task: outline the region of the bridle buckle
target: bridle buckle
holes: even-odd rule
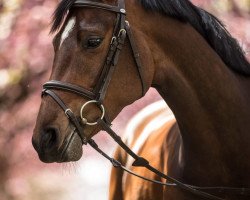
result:
[[[120,29],[119,33],[118,34],[118,38],[120,38],[122,34],[126,35],[127,32],[126,29]]]
[[[65,112],[65,116],[66,114],[67,118],[70,118],[69,112],[73,113],[71,109],[66,109]]]

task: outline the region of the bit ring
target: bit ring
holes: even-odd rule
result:
[[[105,109],[103,105],[98,103],[98,101],[94,100],[90,100],[92,101],[89,101],[84,104],[83,105],[81,108],[80,112],[80,116],[83,124],[89,125],[90,126],[94,126],[98,124],[97,120],[96,122],[88,122],[88,120],[84,117],[83,116],[83,110],[90,104],[96,104],[100,110],[101,110],[102,114],[100,118],[100,119],[104,119],[105,113]]]

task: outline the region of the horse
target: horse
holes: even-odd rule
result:
[[[216,17],[204,10],[195,6],[188,0],[165,1],[161,0],[62,0],[55,11],[51,32],[57,32],[53,40],[55,54],[50,81],[44,84],[42,94],[42,101],[33,134],[32,143],[41,161],[48,163],[78,161],[82,155],[82,145],[90,145],[109,160],[118,168],[112,181],[116,181],[116,199],[173,199],[177,200],[210,199],[249,199],[250,175],[250,133],[250,77],[250,65],[241,47]],[[128,105],[143,97],[150,87],[154,87],[169,106],[177,121],[170,120],[164,124],[162,130],[165,134],[150,138],[150,147],[145,143],[143,147],[149,148],[136,155],[111,129],[111,121]],[[134,179],[127,177],[125,182],[135,186],[130,191],[130,196],[125,195],[121,187],[123,176],[120,169],[136,175],[120,162],[104,153],[91,138],[103,129],[130,155],[135,159],[133,165],[145,176],[138,176],[161,186],[152,185],[144,187],[145,182],[134,185]],[[151,166],[159,164],[154,156],[161,157],[161,166]],[[151,162],[142,157],[140,153],[149,155]],[[152,153],[162,146],[161,153]],[[151,171],[143,172],[144,167]],[[117,156],[121,155],[119,149]]]

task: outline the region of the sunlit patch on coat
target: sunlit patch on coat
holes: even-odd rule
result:
[[[149,136],[157,130],[159,129],[165,124],[169,122],[175,118],[172,112],[165,102],[163,101],[158,101],[148,106],[138,113],[131,121],[128,125],[127,127],[128,127],[125,132],[125,139],[127,143],[132,149],[136,154],[138,154],[140,149],[146,141]],[[134,140],[133,136],[135,135],[135,132],[140,125],[147,117],[150,117],[150,121],[144,128],[143,126],[143,130],[140,130],[141,132],[140,136],[136,139],[136,141],[133,146],[132,143],[133,139]],[[129,168],[132,166],[133,161],[132,157],[128,157],[127,164],[126,162],[126,167]],[[123,179],[123,183],[122,185],[124,191],[125,183],[127,178],[127,174],[125,172]]]

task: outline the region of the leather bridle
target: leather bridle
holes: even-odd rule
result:
[[[105,111],[105,107],[103,105],[103,101],[106,95],[107,90],[119,58],[120,53],[124,45],[126,38],[128,38],[136,65],[142,88],[142,96],[144,96],[146,92],[146,86],[143,75],[141,62],[137,46],[136,46],[129,23],[125,20],[126,16],[126,13],[124,0],[118,0],[118,5],[114,6],[101,3],[83,0],[76,0],[73,5],[73,7],[82,7],[95,8],[115,13],[117,16],[109,49],[101,74],[93,91],[87,90],[79,86],[64,82],[53,80],[47,82],[43,86],[42,96],[49,95],[62,109],[69,120],[75,127],[76,131],[85,145],[89,144],[104,157],[111,161],[114,167],[124,170],[131,174],[148,181],[165,186],[178,187],[193,194],[206,199],[217,200],[223,200],[221,198],[211,194],[212,193],[216,193],[238,195],[250,196],[250,188],[245,188],[214,187],[201,187],[185,184],[159,171],[150,165],[146,158],[140,157],[131,150],[111,128],[111,123]],[[160,177],[166,179],[168,183],[158,181],[145,178],[131,171],[125,167],[118,161],[104,153],[98,146],[93,139],[87,139],[82,132],[85,125],[98,125],[105,131],[131,156],[135,159],[133,166],[138,167],[144,167],[146,168]],[[80,113],[80,118],[75,115],[70,108],[68,108],[64,102],[53,90],[60,90],[76,94],[88,100],[82,107]],[[95,104],[101,110],[102,114],[96,122],[89,122],[83,115],[83,110],[90,104]]]

